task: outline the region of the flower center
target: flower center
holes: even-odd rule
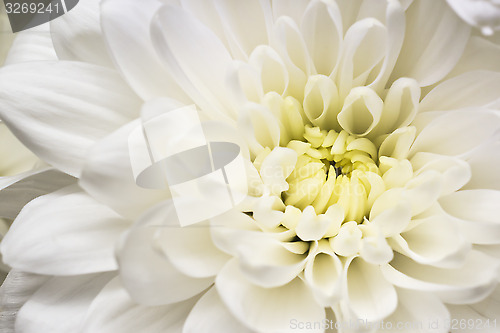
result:
[[[374,177],[370,174],[381,176],[377,163],[377,148],[368,138],[356,138],[343,130],[339,132],[332,130],[328,131],[306,125],[303,136],[305,141],[291,140],[286,147],[292,149],[298,154],[297,162],[294,169],[287,179],[290,188],[282,194],[285,205],[292,205],[302,210],[311,205],[317,214],[325,213],[328,208],[334,204],[338,204],[344,208],[346,220],[361,223],[371,208],[368,199],[371,188],[370,178]]]

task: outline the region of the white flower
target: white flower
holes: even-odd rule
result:
[[[17,331],[152,332],[253,332],[324,331],[324,319],[339,323],[368,321],[370,327],[342,327],[339,332],[386,330],[375,326],[384,322],[428,325],[437,321],[436,332],[449,332],[446,323],[456,316],[485,320],[498,318],[498,288],[500,248],[498,148],[500,67],[499,46],[477,35],[442,1],[285,1],[182,0],[180,5],[168,2],[123,0],[87,1],[51,24],[54,47],[60,60],[12,64],[0,70],[0,115],[25,144],[54,167],[79,178],[79,183],[31,201],[21,212],[0,247],[7,263],[16,270],[3,288],[6,295],[16,292],[11,283],[20,271],[52,276],[30,297],[21,301],[15,325]],[[249,196],[230,211],[197,224],[181,227],[168,189],[150,190],[138,186],[130,162],[129,135],[153,118],[193,103],[198,109],[207,140],[237,143],[247,163]]]

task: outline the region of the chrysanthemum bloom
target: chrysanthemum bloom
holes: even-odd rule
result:
[[[20,301],[15,327],[18,332],[289,332],[322,332],[336,323],[340,332],[367,331],[443,332],[477,328],[498,332],[499,292],[500,225],[498,221],[500,196],[499,150],[500,46],[482,36],[457,17],[444,1],[425,0],[405,1],[264,1],[162,1],[106,0],[101,3],[89,0],[52,23],[53,43],[60,61],[14,64],[0,70],[0,114],[21,140],[49,164],[79,178],[79,184],[31,201],[21,212],[1,245],[5,261],[16,270],[4,287],[5,303],[13,300],[15,272],[28,272],[50,276],[31,297]],[[203,121],[207,140],[237,142],[247,163],[248,197],[233,209],[193,225],[181,227],[168,190],[148,190],[135,183],[128,138],[144,120],[194,103]]]

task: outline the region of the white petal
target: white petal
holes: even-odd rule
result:
[[[496,244],[500,243],[500,222],[497,217],[500,212],[500,191],[488,190],[465,190],[456,192],[440,199],[439,202],[444,210],[452,216],[457,218],[461,229],[466,237],[473,243],[482,244]]]
[[[469,24],[474,26],[480,28],[485,35],[489,35],[493,34],[494,30],[500,30],[500,7],[497,1],[485,1],[457,0],[447,0],[448,5],[465,21]]]
[[[341,16],[338,8],[334,2],[327,3],[322,1],[312,1],[307,8],[303,16],[301,24],[301,30],[315,68],[316,73],[329,76],[336,67],[339,57],[343,32],[341,24],[342,22]]]
[[[338,90],[334,82],[329,77],[322,75],[315,75],[309,77],[304,90],[304,100],[303,105],[305,114],[314,125],[326,130],[333,129],[340,131],[341,129],[338,123],[337,118],[341,108],[341,105],[338,94]]]
[[[45,24],[17,33],[13,42],[9,50],[7,58],[5,60],[5,65],[10,65],[23,62],[53,60],[57,60],[57,56],[54,49],[49,29],[49,24]],[[3,34],[7,34],[6,32],[2,32]]]
[[[304,271],[304,276],[307,283],[313,290],[316,298],[319,303],[325,306],[330,306],[341,297],[342,264],[338,256],[334,253],[326,240],[320,241],[317,249],[307,262]]]
[[[386,156],[394,158],[399,160],[407,158],[411,147],[414,141],[416,135],[416,131],[415,127],[411,126],[409,127],[399,128],[387,136],[384,140],[380,146],[379,152],[379,156]]]
[[[150,211],[137,222],[138,226],[130,230],[121,243],[117,252],[120,270],[121,280],[133,299],[137,302],[147,305],[158,305],[171,304],[186,300],[198,294],[210,286],[213,282],[213,278],[192,278],[182,273],[173,266],[168,259],[161,251],[157,242],[157,234],[163,228],[168,228],[168,223],[178,224],[172,203],[165,205],[160,205]]]
[[[463,154],[473,149],[491,137],[494,132],[500,128],[500,119],[495,112],[481,109],[472,109],[470,110],[456,111],[446,113],[432,120],[418,135],[411,149],[410,156],[420,151],[424,151],[444,155],[458,155]]]
[[[316,303],[308,287],[299,278],[295,279],[288,284],[277,288],[262,288],[249,283],[241,273],[235,261],[230,261],[223,269],[216,279],[216,287],[222,300],[234,316],[250,327],[258,331],[301,332],[324,332],[318,328],[310,330],[298,330],[291,327],[290,322],[294,319],[299,322],[309,322],[324,321],[325,313],[323,307]]]
[[[250,333],[254,331],[246,327],[236,319],[222,302],[215,288],[211,288],[196,304],[190,313],[183,328],[183,333],[196,333],[200,332],[213,333],[218,333],[222,330],[228,332],[235,332]]]
[[[417,112],[420,95],[420,89],[416,81],[408,78],[402,78],[395,81],[389,89],[385,98],[382,114],[379,123],[374,130],[375,133],[380,134],[392,133],[395,129],[406,126],[412,122]]]
[[[396,252],[394,258],[389,265],[380,267],[386,279],[395,285],[402,288],[423,291],[433,292],[445,302],[455,304],[470,304],[481,300],[491,293],[496,284],[496,278],[498,271],[498,265],[493,262],[490,257],[484,255],[476,251],[471,251],[467,257],[465,263],[457,268],[441,268],[419,264],[412,260]]]
[[[308,0],[272,0],[272,8],[275,21],[281,16],[287,16],[293,19],[297,25],[299,25],[305,12],[309,2]]]
[[[252,103],[247,103],[240,111],[238,122],[238,126],[241,130],[242,134],[246,137],[249,147],[254,154],[258,154],[264,147],[268,147],[272,149],[279,145],[280,135],[280,130],[278,120],[269,111],[269,109],[261,105]]]
[[[316,241],[326,237],[330,237],[337,234],[344,219],[344,210],[338,203],[330,206],[325,214],[316,215],[313,206],[307,206],[303,211],[295,230],[298,237],[305,241]]]
[[[40,160],[17,139],[7,127],[5,124],[0,121],[0,142],[3,142],[0,146],[0,156],[2,156],[2,162],[0,166],[0,184],[3,183],[1,179],[6,176],[14,176],[33,169]]]
[[[139,109],[139,100],[124,83],[118,73],[98,66],[74,62],[48,62],[26,63],[3,67],[0,71],[0,116],[23,143],[48,163],[72,175],[79,175],[87,149],[99,139],[138,115]]]
[[[409,223],[411,219],[411,212],[410,205],[405,202],[401,202],[392,208],[385,209],[372,220],[372,223],[380,228],[381,231],[384,236],[391,236],[396,235],[403,231]]]
[[[345,97],[353,87],[362,86],[366,84],[371,72],[383,58],[386,49],[387,39],[388,38],[386,29],[380,22],[373,18],[367,18],[353,24],[347,32],[344,38],[343,49],[336,82],[339,88],[341,98]]]
[[[226,73],[231,62],[231,57],[224,45],[217,36],[194,17],[186,11],[180,8],[171,6],[164,6],[158,12],[152,23],[152,40],[162,60],[171,72],[176,81],[188,95],[195,102],[203,109],[217,117],[224,119],[229,115],[234,115],[234,111],[225,85]],[[180,31],[178,27],[184,27]]]
[[[17,315],[16,326],[16,332],[24,332],[29,333],[46,332],[63,333],[79,331],[82,324],[85,318],[85,315],[92,301],[107,282],[113,277],[114,273],[107,273],[105,274],[99,274],[83,275],[72,277],[53,277],[41,286],[27,301],[22,307]]]
[[[416,154],[411,160],[412,165],[415,170],[415,175],[417,176],[429,170],[433,170],[442,174],[442,190],[441,195],[448,195],[460,189],[470,181],[471,177],[471,169],[468,163],[459,158],[451,156],[446,156],[429,153],[421,152]]]
[[[270,192],[272,194],[281,195],[281,192],[288,190],[288,186],[286,179],[294,169],[297,159],[297,154],[292,149],[280,147],[276,147],[271,152],[264,160],[260,168],[260,173],[262,180],[266,186],[269,186]]]
[[[491,41],[485,39],[479,36],[471,36],[461,59],[452,72],[449,73],[448,77],[453,77],[467,72],[479,70],[485,70],[499,72],[500,70],[500,64],[497,60],[500,55],[500,46]]]
[[[405,41],[393,74],[393,78],[404,77],[410,77],[416,79],[421,86],[432,85],[446,76],[458,62],[464,50],[470,34],[470,27],[463,23],[448,7],[444,1],[414,1],[406,13],[407,20]]]
[[[99,203],[83,192],[76,186],[70,186],[53,193],[40,197],[32,201],[21,211],[8,233],[2,241],[1,246],[4,262],[17,269],[41,274],[56,275],[71,275],[113,270],[117,268],[114,256],[114,244],[120,235],[129,223],[107,207]],[[18,239],[24,240],[19,243]]]
[[[202,23],[213,31],[226,46],[226,47],[232,51],[233,58],[241,60],[246,60],[247,56],[242,54],[242,50],[237,50],[234,44],[229,45],[221,18],[217,8],[216,1],[214,0],[179,0],[181,6],[197,17]],[[164,3],[176,3],[173,1],[167,0],[163,0]],[[230,41],[234,43],[234,40]]]
[[[498,311],[500,304],[500,284],[487,298],[480,302],[470,305],[470,307],[487,318],[492,320],[496,319],[497,321],[500,320],[500,314]]]
[[[360,252],[360,256],[368,263],[372,264],[377,265],[385,264],[391,261],[393,257],[393,249],[389,245],[384,237],[381,234],[376,236],[364,237],[361,242]]]
[[[387,5],[386,12],[386,20],[385,24],[387,31],[387,40],[386,53],[379,74],[369,86],[379,94],[384,89],[397,61],[399,55],[404,41],[406,26],[405,28],[406,19],[404,10],[405,4],[401,1],[382,2],[372,1],[364,1],[362,5],[369,4],[367,11],[368,15],[374,15],[375,10],[383,8],[383,5]],[[414,0],[409,0],[410,2]]]
[[[357,254],[360,249],[362,236],[362,232],[355,221],[349,221],[351,222],[344,223],[340,229],[338,235],[330,239],[330,243],[335,253],[342,256],[347,257]]]
[[[82,0],[70,11],[57,19],[50,22],[52,38],[58,58],[62,60],[79,61],[110,67],[114,67],[108,55],[108,54],[101,30],[99,7],[101,0]]]
[[[442,267],[446,266],[457,266],[463,263],[465,256],[470,249],[470,245],[465,241],[459,232],[458,226],[448,217],[444,215],[435,215],[425,219],[412,221],[412,224],[417,224],[409,230],[405,230],[400,237],[396,236],[394,240],[398,245],[395,249],[420,263],[434,265]]]
[[[313,64],[308,52],[305,42],[297,24],[290,17],[281,17],[274,24],[273,38],[270,45],[277,50],[287,67],[289,77],[289,81],[287,93],[290,96],[294,96],[297,100],[302,100],[304,92],[304,86],[308,75],[313,73]],[[298,5],[290,7],[297,8]]]
[[[383,106],[383,101],[371,89],[364,87],[358,87],[351,90],[351,91],[346,98],[342,110],[338,115],[337,119],[342,128],[351,134],[362,136],[368,134],[378,123],[381,117]]]
[[[132,88],[145,100],[161,96],[168,96],[188,103],[189,99],[174,80],[172,76],[161,63],[152,44],[149,24],[160,5],[157,1],[151,0],[138,2],[134,0],[103,0],[101,6],[102,28],[105,40],[110,50],[111,55]]]
[[[156,240],[159,246],[164,252],[174,266],[181,272],[189,276],[202,278],[216,275],[230,257],[216,247],[211,238],[210,227],[197,224],[196,226],[180,228],[172,227],[161,229],[158,234]]]
[[[250,55],[249,64],[253,65],[257,70],[260,76],[263,92],[265,93],[273,91],[281,95],[284,94],[289,84],[288,73],[282,60],[278,54],[270,47],[263,45],[261,45],[254,50]]]
[[[253,0],[237,3],[231,0],[215,0],[215,5],[219,13],[229,42],[233,50],[237,49],[241,53],[248,56],[258,45],[264,45],[268,44],[268,32],[271,28],[272,13],[269,1]]]
[[[0,216],[9,219],[14,219],[26,204],[37,197],[44,195],[75,183],[76,179],[52,168],[43,168],[43,169],[31,171],[15,176],[9,177],[0,177]]]
[[[349,265],[347,269],[346,278],[349,304],[351,308],[358,317],[370,321],[375,321],[384,318],[390,314],[396,309],[397,303],[397,294],[395,289],[390,282],[387,281],[382,274],[378,265],[368,264],[359,258],[355,258]]]
[[[81,332],[88,333],[104,333],[119,332],[123,333],[150,332],[160,332],[169,333],[180,332],[187,316],[197,299],[190,299],[183,302],[165,306],[145,306],[135,303],[131,298],[120,282],[119,278],[115,278],[109,282],[97,296],[92,303],[86,316]]]
[[[500,190],[500,175],[497,171],[500,164],[500,141],[496,140],[492,140],[491,142],[486,142],[470,153],[466,158],[471,170],[471,179],[462,189],[489,189]]]
[[[398,298],[398,307],[394,313],[384,320],[385,326],[380,332],[400,332],[404,330],[405,333],[449,333],[445,323],[451,319],[447,307],[435,295],[397,288]],[[392,323],[392,329],[389,328],[388,323]]]
[[[50,277],[46,276],[27,273],[15,270],[11,270],[4,281],[0,289],[0,301],[2,305],[0,313],[0,327],[5,330],[5,333],[15,333],[15,322],[19,310],[26,302]]]
[[[303,270],[306,260],[307,255],[305,253],[308,249],[308,244],[302,244],[296,252],[292,252],[287,246],[294,243],[287,243],[277,240],[268,233],[247,231],[243,230],[234,231],[228,230],[218,230],[226,227],[213,225],[214,242],[239,260],[241,271],[245,278],[257,285],[267,288],[281,286],[290,282]]]
[[[419,108],[420,112],[431,111],[440,111],[457,109],[471,107],[478,107],[485,106],[499,99],[500,99],[500,92],[496,89],[500,84],[500,73],[488,71],[473,71],[465,73],[442,82],[430,91],[421,102]]]
[[[443,176],[436,171],[430,170],[413,178],[405,187],[404,195],[407,201],[411,204],[412,212],[412,217],[423,212],[434,204],[443,191]]]
[[[162,190],[144,189],[138,186],[134,178],[132,170],[128,143],[130,134],[141,125],[140,119],[129,123],[96,143],[88,152],[86,162],[80,178],[80,186],[96,199],[112,208],[122,215],[133,218],[138,217],[146,209],[153,206],[160,201],[169,197],[168,191]]]

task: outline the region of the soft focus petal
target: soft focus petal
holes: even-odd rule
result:
[[[133,218],[138,217],[147,208],[170,196],[168,190],[162,190],[144,189],[138,186],[134,178],[131,163],[131,157],[129,151],[129,137],[133,130],[141,126],[140,120],[136,120],[125,125],[96,143],[89,151],[82,172],[79,184],[84,189],[93,197],[112,208],[122,215]]]
[[[18,312],[15,327],[17,332],[35,333],[40,332],[46,332],[63,333],[79,331],[84,321],[87,310],[94,298],[104,286],[112,277],[112,273],[100,274],[83,275],[72,277],[53,277],[43,284],[26,302]]]
[[[70,186],[53,193],[37,198],[29,203],[18,216],[8,233],[2,241],[1,248],[4,261],[14,268],[21,270],[42,274],[73,275],[113,270],[117,268],[114,256],[114,244],[123,230],[130,224],[107,207],[100,204],[83,192],[76,186]],[[21,243],[18,238],[23,240]]]
[[[301,330],[293,329],[290,324],[290,320],[317,322],[324,320],[325,316],[324,309],[316,303],[312,295],[304,283],[298,278],[288,284],[281,287],[268,289],[259,287],[249,283],[241,273],[235,261],[230,261],[223,269],[216,279],[216,287],[222,300],[234,316],[243,322],[248,326],[260,331],[299,332],[322,332],[322,329],[313,329]]]
[[[395,288],[384,277],[381,273],[377,265],[368,264],[359,258],[355,258],[350,263],[347,269],[346,278],[349,306],[359,318],[371,321],[380,320],[393,312],[397,305],[397,296]]]
[[[213,283],[213,278],[192,278],[176,269],[163,253],[159,247],[157,236],[162,228],[169,228],[168,224],[178,224],[172,204],[167,203],[158,206],[143,216],[136,227],[129,230],[120,243],[117,251],[121,280],[133,300],[142,304],[151,306],[171,304],[186,300],[200,293]]]
[[[138,2],[133,0],[106,0],[101,3],[102,28],[104,37],[113,58],[130,85],[139,96],[145,100],[161,96],[169,96],[189,103],[189,99],[174,80],[172,76],[161,63],[153,47],[151,40],[149,23],[160,6],[159,2],[152,0]]]
[[[11,270],[7,276],[0,289],[0,302],[2,305],[0,313],[0,327],[7,333],[15,333],[15,324],[17,315],[20,309],[26,302],[50,277],[46,276],[27,273],[15,270]]]
[[[180,332],[187,316],[197,299],[191,299],[170,305],[158,306],[146,306],[137,304],[132,300],[120,281],[117,277],[108,283],[100,292],[91,304],[85,319],[81,332],[88,333],[103,333],[120,332],[124,333],[149,332],[162,332],[167,333]]]
[[[211,288],[196,304],[188,317],[182,332],[187,333],[195,333],[199,332],[214,333],[218,333],[223,329],[229,332],[235,332],[250,333],[254,331],[246,327],[235,318],[233,316],[227,307],[221,300],[215,288]]]
[[[404,77],[411,77],[416,79],[421,86],[432,85],[447,75],[453,68],[459,60],[468,40],[470,33],[470,27],[462,22],[448,6],[442,1],[414,1],[407,12],[406,36],[404,44],[393,74],[393,78]]]
[[[52,38],[55,50],[59,59],[62,60],[79,61],[108,67],[112,67],[112,63],[107,51],[103,37],[100,24],[100,16],[99,7],[101,0],[80,0],[77,6],[57,19],[50,22]]]
[[[35,62],[8,66],[0,69],[0,116],[23,143],[47,162],[72,175],[79,175],[87,149],[99,139],[139,114],[139,101],[122,80],[116,72],[98,66],[72,62]],[[65,123],[63,127],[58,126],[61,122]]]

